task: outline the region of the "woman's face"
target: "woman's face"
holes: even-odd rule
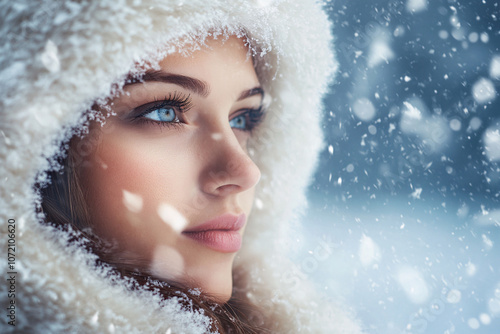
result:
[[[173,54],[160,61],[160,69],[148,70],[143,77],[128,80],[123,93],[107,105],[117,114],[108,118],[104,127],[95,126],[99,132],[96,148],[90,155],[90,163],[81,169],[81,179],[89,207],[95,233],[116,245],[115,251],[122,259],[136,262],[138,268],[164,280],[184,283],[193,288],[198,287],[223,302],[230,298],[232,287],[232,266],[235,255],[241,245],[241,240],[254,198],[254,188],[260,177],[260,171],[250,158],[246,148],[252,130],[262,117],[262,103],[263,93],[246,48],[240,39],[233,37],[224,42],[212,39],[207,41],[207,46],[188,56]]]

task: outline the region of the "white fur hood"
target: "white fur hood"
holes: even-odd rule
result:
[[[286,1],[282,0],[165,0],[65,1],[1,1],[0,6],[1,19],[0,36],[0,228],[2,235],[0,246],[5,253],[8,243],[15,244],[15,261],[0,260],[3,276],[12,271],[15,278],[15,327],[7,324],[5,307],[13,298],[7,299],[9,286],[1,285],[0,297],[2,310],[1,333],[207,333],[209,319],[201,313],[187,310],[175,299],[164,301],[149,291],[128,291],[125,284],[111,284],[104,271],[91,265],[93,257],[76,244],[66,245],[64,233],[40,224],[35,207],[39,199],[33,187],[36,182],[46,182],[46,171],[53,169],[62,143],[68,139],[68,129],[84,125],[83,113],[98,98],[103,98],[139,60],[159,57],[158,47],[168,54],[189,43],[194,46],[211,32],[220,28],[230,34],[245,32],[250,37],[258,74],[266,91],[272,98],[266,119],[256,131],[252,145],[262,177],[257,189],[255,205],[247,226],[243,247],[237,257],[234,271],[241,278],[235,281],[235,288],[244,289],[251,300],[262,307],[273,322],[272,333],[360,333],[358,325],[338,306],[326,306],[312,289],[312,284],[299,279],[286,256],[291,243],[289,234],[305,207],[306,199],[304,193],[316,165],[318,152],[323,148],[321,130],[321,100],[336,67],[331,48],[330,26],[320,4],[313,0]]]

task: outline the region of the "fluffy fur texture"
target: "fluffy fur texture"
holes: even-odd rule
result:
[[[1,1],[0,6],[1,19],[0,36],[0,160],[0,209],[1,249],[7,249],[7,219],[16,219],[16,327],[8,326],[3,316],[0,332],[47,333],[166,333],[206,333],[209,321],[202,313],[185,310],[175,298],[164,301],[149,291],[128,291],[126,283],[112,284],[104,269],[92,266],[92,256],[76,244],[65,246],[66,234],[40,224],[35,208],[39,199],[33,189],[35,182],[47,182],[45,172],[58,167],[54,158],[61,155],[60,146],[78,129],[85,132],[83,113],[98,98],[107,97],[113,84],[119,87],[124,76],[140,60],[156,61],[169,53],[198,47],[209,34],[248,34],[261,83],[272,98],[265,121],[255,133],[255,140],[250,144],[263,176],[258,186],[254,210],[250,217],[243,246],[235,262],[235,288],[248,294],[251,300],[263,308],[274,333],[359,333],[359,328],[340,307],[326,306],[313,291],[311,283],[301,279],[286,257],[294,243],[288,235],[305,207],[306,199],[304,195],[322,145],[320,121],[321,99],[336,67],[331,49],[330,25],[320,5],[313,0],[281,1],[249,0],[183,0],[41,1]],[[2,283],[0,293],[1,305],[7,305],[5,287]],[[1,262],[2,273],[8,272],[5,260]]]

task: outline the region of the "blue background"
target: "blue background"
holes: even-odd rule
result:
[[[484,138],[485,131],[498,125],[500,118],[499,80],[490,76],[490,65],[494,56],[500,54],[500,4],[495,1],[428,1],[424,10],[409,11],[406,1],[339,0],[325,3],[332,21],[339,69],[335,82],[325,100],[326,108],[323,124],[327,145],[322,153],[319,167],[309,191],[310,207],[303,221],[305,238],[300,240],[302,247],[297,260],[303,271],[315,280],[328,298],[340,300],[350,306],[369,333],[500,333],[500,259],[498,250],[500,231],[500,161],[487,157]],[[482,77],[492,83],[496,93],[486,103],[473,95],[473,87]],[[426,121],[405,127],[402,120],[410,105],[420,111]],[[368,99],[374,108],[375,116],[362,119],[366,109],[354,106],[361,99]],[[333,247],[327,258],[314,254],[323,240]],[[377,62],[376,44],[386,47],[385,60]]]

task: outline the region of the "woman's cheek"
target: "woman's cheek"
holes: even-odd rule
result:
[[[108,167],[100,171],[100,175],[97,179],[102,183],[103,201],[112,201],[108,207],[114,217],[120,217],[133,225],[146,224],[151,228],[164,224],[159,215],[159,210],[161,206],[166,204],[174,207],[183,214],[188,214],[189,208],[185,205],[197,190],[196,164],[194,152],[188,148],[189,143],[167,138],[147,140],[140,136],[120,136],[115,133],[112,137],[104,138],[98,151],[99,159],[105,162]]]

